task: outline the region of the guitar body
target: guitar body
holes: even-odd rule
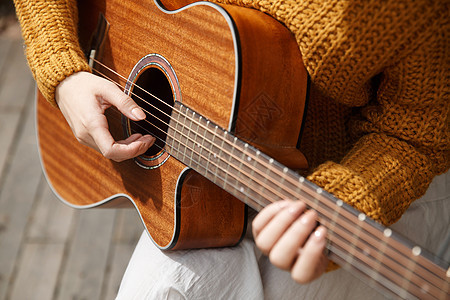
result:
[[[146,84],[143,75],[155,71],[169,88],[170,102],[177,101],[290,167],[295,169],[307,167],[306,160],[296,147],[300,134],[307,90],[307,77],[298,47],[292,34],[278,22],[265,14],[249,9],[205,3],[195,3],[179,10],[170,11],[149,0],[127,1],[109,0],[105,1],[79,1],[80,43],[88,52],[92,35],[96,28],[98,18],[101,12],[110,25],[101,53],[97,52],[96,59],[116,72],[109,72],[105,67],[95,66],[113,80],[124,86],[128,83],[117,74],[127,77],[133,82],[126,90],[131,94],[137,93],[137,85]],[[246,205],[162,150],[154,149],[140,158],[119,163],[112,162],[93,150],[78,143],[59,110],[50,106],[38,92],[37,107],[37,119],[40,154],[44,171],[51,187],[61,200],[76,208],[135,206],[146,228],[156,245],[162,249],[180,249],[231,246],[240,242],[246,230]],[[107,113],[111,132],[116,139],[124,139],[132,129],[128,122],[115,110]],[[185,6],[188,2],[165,2],[164,7],[172,10]],[[159,84],[147,87],[149,93],[160,88]],[[148,166],[142,161],[151,161]]]

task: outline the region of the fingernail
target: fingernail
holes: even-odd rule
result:
[[[155,139],[155,137],[150,135],[146,135],[148,136],[145,136],[147,144],[148,143],[150,143],[154,141]]]
[[[323,238],[325,234],[324,229],[324,228],[319,227],[319,228],[316,229],[314,233],[315,238],[318,240],[324,239]]]
[[[146,118],[146,114],[139,108],[134,108],[133,110],[132,108],[131,114],[137,119],[142,120]]]
[[[300,213],[300,212],[303,208],[297,205],[295,205],[293,206],[288,209],[289,213],[293,214],[297,215],[296,214]]]
[[[304,214],[300,217],[299,222],[304,225],[304,224],[308,223],[310,218],[309,216],[310,215],[306,213]]]

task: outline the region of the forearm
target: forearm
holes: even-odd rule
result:
[[[362,138],[340,164],[328,162],[320,166],[309,178],[311,180],[372,218],[388,226],[397,221],[413,201],[423,195],[435,174],[433,166],[428,156],[421,153],[406,143],[382,134],[371,134]]]
[[[54,0],[50,1],[27,1],[15,0],[16,12],[21,25],[24,40],[26,48],[26,55],[30,68],[37,83],[39,89],[48,101],[55,105],[55,90],[58,84],[67,77],[76,72],[90,70],[78,42],[77,31],[77,13],[76,2],[67,0],[63,1]]]

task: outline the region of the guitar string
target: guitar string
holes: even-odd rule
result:
[[[267,205],[267,203],[263,203],[257,200],[251,199],[249,200],[254,202],[254,205],[263,207]],[[142,126],[138,123],[131,120],[130,121],[132,122],[137,126],[141,128],[142,130],[147,132],[147,133],[151,134],[151,132],[146,128]],[[113,107],[109,107],[116,113],[119,114],[119,119],[122,115],[122,114],[116,107],[112,106]],[[156,126],[150,122],[146,120],[142,120],[152,125],[157,129],[162,132],[164,133],[166,132],[162,129]],[[154,146],[158,148],[158,149],[162,151],[166,150],[165,148],[160,146],[160,145],[155,144],[151,145]],[[166,143],[166,141],[160,137],[152,135],[154,136],[154,137],[163,143]],[[225,182],[225,178],[224,178],[217,174],[213,175],[218,177]],[[216,163],[216,168],[220,167]],[[196,151],[190,148],[188,148],[192,151]],[[147,112],[145,109],[143,111]]]
[[[140,87],[139,88],[141,89],[148,93],[148,92],[143,89]],[[142,100],[147,103],[149,103],[143,99]],[[202,124],[196,124],[200,126]],[[157,99],[160,101],[161,101],[163,100]],[[120,84],[116,83],[117,84],[120,86]],[[154,97],[155,96],[151,95],[152,96]],[[196,151],[194,150],[193,150],[194,152]],[[165,104],[167,105],[166,102]],[[156,96],[155,98],[157,98]],[[190,128],[189,130],[191,130]]]
[[[368,278],[370,278],[376,275],[376,272],[371,269],[369,269],[366,267],[361,263],[357,261],[356,261],[352,263],[352,266],[359,270],[361,270],[361,272],[365,270],[365,272],[364,272]],[[347,262],[348,264],[348,261],[346,261],[346,257],[345,256],[341,254],[341,262]],[[336,250],[332,249],[335,251],[334,253],[335,255],[339,255],[339,252],[337,252],[336,254]],[[119,114],[121,113],[117,110],[113,110],[117,113]],[[385,284],[389,285],[389,281]],[[140,126],[139,124],[138,126]],[[390,288],[389,290],[391,290]],[[342,247],[342,244],[341,245]]]
[[[359,265],[361,265],[360,263]],[[351,241],[350,240],[350,242],[351,242]],[[395,262],[394,261],[394,263],[395,263]],[[354,265],[354,264],[353,263],[353,265]],[[418,294],[418,291],[417,292]]]
[[[111,72],[117,75],[123,79],[128,83],[134,84],[131,82],[126,78],[112,69],[105,65],[101,62],[95,59],[94,60],[94,61]],[[133,85],[147,94],[157,100],[161,103],[167,106],[171,106],[169,104],[152,94],[148,91],[137,85]],[[150,105],[164,114],[170,118],[172,118],[164,112],[163,112],[145,100],[139,97],[143,102],[148,104],[149,105]],[[202,126],[205,130],[207,130],[214,135],[214,132],[213,132],[206,127]],[[226,139],[224,140],[232,147],[234,147],[234,145]],[[283,173],[278,173],[279,176],[283,177]],[[196,123],[196,121],[191,119],[189,116],[189,119],[195,123]],[[295,193],[289,193],[293,196],[295,196]],[[193,152],[195,152],[195,150],[193,149],[189,149]],[[290,182],[296,184],[298,183],[294,180],[294,182]],[[203,124],[197,123],[198,127],[199,126]],[[239,160],[239,157],[234,159]],[[117,83],[119,87],[123,88]],[[252,167],[248,165],[247,163],[247,167]],[[219,138],[223,138],[220,135]],[[195,144],[195,141],[193,141],[193,144]],[[273,202],[270,200],[269,198],[269,202]],[[397,249],[396,248],[397,251],[402,252]],[[408,257],[408,254],[404,256]],[[182,126],[185,127],[184,123]],[[191,131],[190,127],[188,130]],[[169,126],[171,125],[167,124],[165,124]],[[110,80],[114,82],[113,80],[109,79]],[[246,163],[245,161],[244,159],[244,163]],[[380,240],[378,236],[377,238]],[[174,110],[176,111],[175,107]],[[177,112],[181,113],[180,111]],[[253,159],[255,158],[254,156]]]
[[[184,125],[183,124],[183,126],[184,126]]]

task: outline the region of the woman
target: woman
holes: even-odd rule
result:
[[[446,172],[450,166],[449,109],[449,7],[447,3],[422,1],[413,4],[399,1],[289,1],[277,0],[263,1],[217,0],[264,11],[285,24],[295,36],[312,82],[308,114],[300,147],[312,166],[307,178],[384,225],[390,225],[397,222],[412,202],[422,196],[435,176]],[[288,272],[297,283],[311,282],[323,274],[329,262],[323,254],[326,242],[326,229],[322,226],[317,227],[315,212],[306,210],[303,202],[286,200],[265,208],[253,221],[254,243],[250,234],[238,247],[218,250],[202,250],[167,253],[156,250],[146,235],[142,236],[123,281],[119,296],[127,299],[132,295],[152,299],[162,297],[208,298],[215,295],[220,298],[282,298],[303,295],[318,295],[324,277],[340,277],[331,272],[307,287],[286,280],[286,274],[269,265],[265,253],[273,265]],[[144,118],[142,111],[114,85],[91,74],[78,43],[76,34],[77,12],[74,1],[20,1],[15,2],[26,45],[26,54],[39,88],[49,102],[60,108],[79,141],[99,151],[108,158],[120,161],[142,154],[155,140],[150,136],[134,135],[123,141],[114,141],[108,131],[104,111],[112,104],[133,121]],[[234,265],[228,271],[213,272],[201,264],[214,264]],[[229,281],[218,280],[219,275]],[[344,298],[349,289],[342,292]]]

